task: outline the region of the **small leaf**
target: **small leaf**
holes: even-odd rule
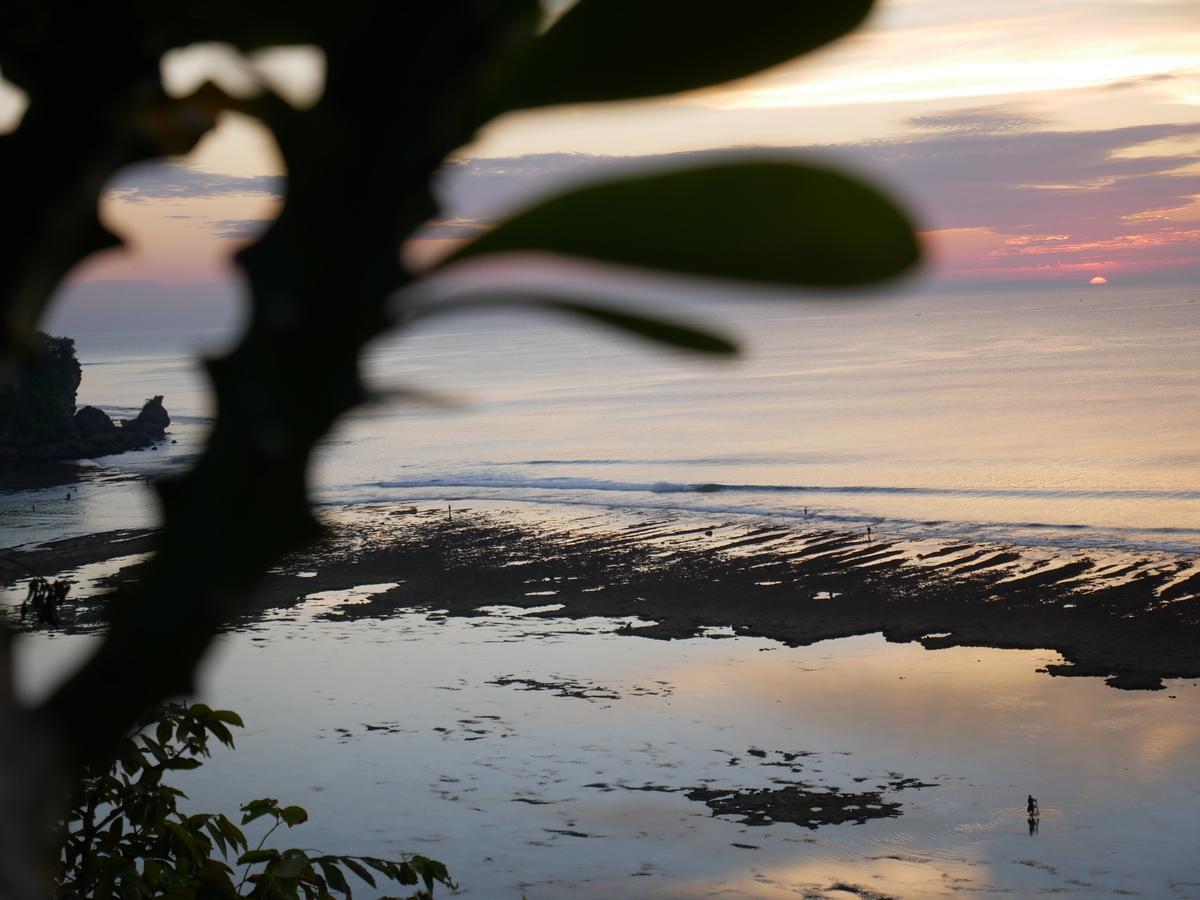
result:
[[[352,890],[345,877],[334,861],[327,859],[319,858],[315,861],[327,880],[330,887],[342,893],[348,898],[352,898]]]
[[[219,848],[223,856],[228,855],[228,843],[226,838],[216,821],[207,821],[204,826],[207,831]]]
[[[273,849],[266,849],[262,850],[251,850],[244,853],[238,858],[238,864],[241,865],[277,861],[280,855],[278,851]]]
[[[360,863],[356,860],[350,857],[340,857],[339,862],[351,870],[354,874],[373,888],[377,886],[375,879],[367,869]]]
[[[434,883],[436,881],[453,888],[457,887],[451,878],[445,865],[439,861],[418,855],[414,855],[405,863],[409,868],[420,875],[426,886],[426,890],[432,892]]]
[[[244,722],[238,713],[230,710],[212,710],[212,716],[215,720],[239,727],[244,727]]]
[[[277,800],[270,798],[263,798],[248,802],[241,807],[243,814],[242,822],[243,826],[265,815],[273,815],[278,816],[278,809]]]
[[[513,306],[545,309],[581,317],[650,341],[679,349],[700,353],[720,355],[737,354],[738,346],[724,336],[684,322],[645,315],[631,311],[574,299],[510,295],[501,295],[451,300],[418,310],[416,316],[422,316],[461,310],[478,309],[482,310],[498,306]]]
[[[245,849],[249,846],[243,832],[235,826],[224,814],[218,816],[217,822],[222,832],[235,849],[239,847]]]
[[[468,258],[504,252],[545,251],[594,259],[604,262],[704,276],[790,286],[827,287],[869,284],[901,273],[916,263],[920,253],[911,222],[892,202],[862,182],[830,170],[789,161],[754,160],[622,178],[575,189],[524,210],[442,261],[442,266]]]
[[[872,6],[871,0],[839,0],[823,3],[788,0],[652,0],[580,0],[544,34],[532,40],[501,75],[494,94],[486,104],[488,113],[552,104],[616,100],[676,92],[729,81],[787,61],[839,37],[859,25]]]
[[[285,823],[290,827],[306,822],[309,819],[306,810],[298,806],[293,805],[282,808],[278,811],[280,816]]]
[[[233,738],[227,727],[219,721],[209,721],[205,725],[222,744],[231,748],[234,744]]]

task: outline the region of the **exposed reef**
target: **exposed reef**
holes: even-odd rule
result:
[[[437,609],[441,615],[476,616],[498,603],[528,609],[531,616],[624,618],[619,634],[662,639],[721,635],[712,629],[794,645],[878,632],[893,642],[917,641],[929,649],[964,646],[1056,651],[1065,659],[1045,667],[1052,676],[1099,676],[1118,689],[1162,689],[1163,679],[1200,677],[1200,562],[1189,556],[938,544],[934,541],[865,540],[862,535],[828,530],[664,519],[631,523],[539,523],[461,510],[449,521],[443,509],[360,507],[318,543],[290,558],[261,580],[249,619],[266,610],[298,606],[313,592],[348,590],[360,584],[395,584],[363,600],[344,603],[319,615],[333,620],[372,619],[416,608]],[[74,545],[62,542],[12,553],[42,571],[65,570],[93,552],[105,559],[128,551],[97,534]],[[103,621],[102,607],[83,610],[75,625],[85,629]],[[514,688],[588,691],[581,685],[515,683]],[[132,566],[112,579],[115,587],[137,576]]]

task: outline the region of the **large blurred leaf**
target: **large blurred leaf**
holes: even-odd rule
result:
[[[441,265],[486,254],[514,251],[547,251],[609,262],[692,274],[775,284],[824,287],[866,284],[899,274],[917,262],[919,250],[911,222],[891,201],[858,180],[829,170],[787,162],[756,161],[638,176],[582,187],[533,206],[447,258]]]
[[[521,307],[546,310],[580,317],[654,343],[686,351],[715,355],[730,355],[738,353],[737,345],[724,336],[695,325],[674,320],[651,316],[577,299],[528,295],[496,294],[458,298],[429,305],[409,312],[414,318],[466,310],[485,310],[500,307]]]
[[[542,35],[533,41],[502,75],[487,105],[491,115],[510,109],[565,103],[617,100],[677,92],[732,80],[789,60],[837,38],[857,26],[872,6],[872,0],[834,0],[822,3],[789,0],[581,0]]]

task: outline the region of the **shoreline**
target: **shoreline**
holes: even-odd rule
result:
[[[800,647],[835,638],[880,633],[891,642],[917,642],[929,650],[958,646],[1057,651],[1066,662],[1046,668],[1049,675],[1103,677],[1113,688],[1162,690],[1164,678],[1200,678],[1200,565],[1191,557],[1070,553],[993,545],[888,539],[832,529],[609,512],[555,522],[524,511],[459,509],[447,520],[445,509],[392,505],[340,509],[322,541],[290,557],[263,579],[251,606],[235,625],[251,623],[265,611],[294,607],[310,594],[378,584],[382,588],[367,598],[342,603],[320,617],[336,621],[379,618],[420,607],[453,616],[477,616],[481,607],[505,605],[534,611],[529,615],[624,618],[621,634],[666,640],[706,635],[716,628]],[[93,630],[103,623],[103,608],[92,600],[99,590],[132,581],[141,555],[153,547],[154,532],[123,530],[0,552],[51,577],[125,557],[135,561],[115,572],[102,572],[76,594],[74,630]]]

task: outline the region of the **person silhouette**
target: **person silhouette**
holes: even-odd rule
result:
[[[1031,795],[1027,795],[1027,813],[1031,820],[1040,816],[1040,812],[1037,799]]]

